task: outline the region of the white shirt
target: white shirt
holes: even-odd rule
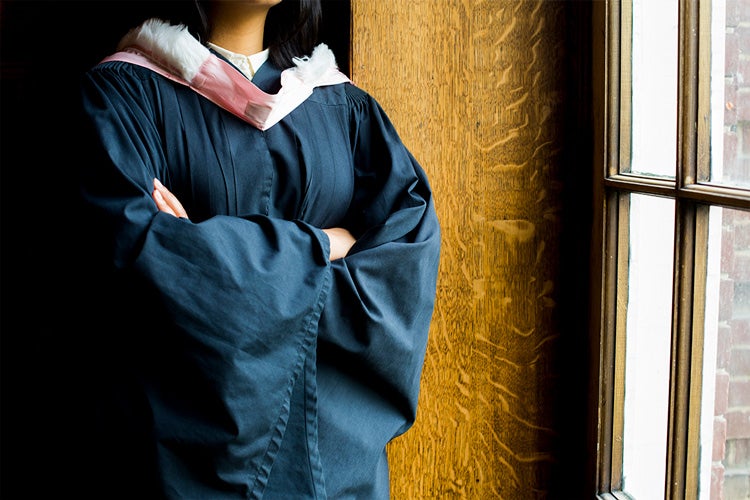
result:
[[[247,55],[236,53],[223,48],[208,41],[208,46],[225,57],[241,71],[248,79],[252,79],[260,66],[268,59],[269,53],[269,48],[255,54]]]

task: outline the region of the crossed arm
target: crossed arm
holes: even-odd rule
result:
[[[152,197],[160,211],[167,213],[176,217],[188,219],[187,213],[178,198],[161,183],[158,179],[154,179],[154,188],[152,192]],[[345,256],[356,241],[352,235],[347,229],[339,227],[321,229],[328,236],[330,243],[330,261],[336,260]]]

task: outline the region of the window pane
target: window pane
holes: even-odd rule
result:
[[[675,178],[676,166],[677,108],[678,0],[634,0],[632,14],[632,83],[631,106],[632,113],[631,148],[631,173]]]
[[[735,0],[711,0],[711,135],[710,182],[744,188],[750,187],[750,12],[746,2]]]
[[[623,489],[637,499],[649,499],[664,498],[668,420],[673,257],[674,200],[635,194],[631,196],[630,215],[630,253],[626,337],[623,463]]]
[[[703,389],[701,419],[700,500],[750,499],[750,212],[712,207],[710,211],[705,335],[704,342]]]

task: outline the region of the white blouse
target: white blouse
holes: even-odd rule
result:
[[[258,69],[268,58],[269,54],[269,48],[255,54],[247,55],[236,53],[223,48],[208,41],[208,46],[225,57],[241,71],[251,80]]]

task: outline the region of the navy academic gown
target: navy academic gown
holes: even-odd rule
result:
[[[83,390],[92,397],[81,445],[92,460],[80,473],[80,498],[187,498],[191,499],[280,498],[384,499],[390,496],[386,444],[413,425],[436,286],[440,236],[431,190],[422,168],[405,147],[381,107],[365,92],[349,83],[316,88],[312,96],[269,130],[259,131],[198,94],[147,69],[123,62],[106,62],[90,70],[82,81],[83,110],[92,128],[81,136],[88,159],[81,164],[83,231],[86,249],[80,273],[89,295],[81,300],[81,323],[86,325]],[[358,240],[346,258],[328,262],[329,243],[321,228],[336,226],[349,228]],[[150,194],[155,176],[185,205],[189,220],[158,212]],[[280,70],[266,61],[252,81],[269,94],[278,91]]]

